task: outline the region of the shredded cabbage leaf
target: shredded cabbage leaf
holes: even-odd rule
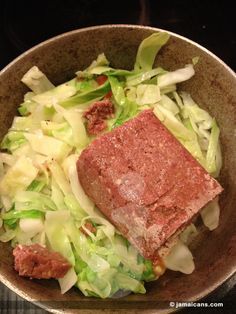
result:
[[[160,33],[155,33],[148,37],[143,40],[139,46],[137,53],[136,60],[134,67],[134,69],[147,71],[152,69],[156,56],[160,49],[166,44],[169,39],[170,35],[164,32],[158,32]]]
[[[54,86],[49,80],[45,74],[39,70],[37,66],[32,66],[34,67],[30,68],[28,72],[22,77],[21,81],[31,89],[35,94],[39,94],[45,92],[54,88]]]

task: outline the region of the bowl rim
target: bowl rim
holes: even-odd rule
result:
[[[39,43],[30,48],[15,58],[13,60],[0,70],[0,76],[21,59],[32,52],[45,45],[49,44],[58,39],[65,37],[82,32],[95,30],[99,29],[110,28],[120,28],[127,29],[131,28],[136,29],[145,29],[149,30],[154,31],[166,32],[172,36],[176,37],[197,47],[205,52],[212,57],[221,64],[236,78],[236,72],[232,69],[221,59],[215,54],[203,46],[192,40],[184,36],[178,34],[174,32],[160,28],[148,26],[132,24],[102,24],[104,25],[91,26],[77,29],[62,33],[58,35],[54,36]]]
[[[8,64],[0,70],[0,81],[2,75],[10,69],[16,63],[22,59],[29,54],[40,48],[53,42],[72,35],[89,31],[104,29],[114,29],[114,28],[143,30],[144,29],[149,30],[155,32],[166,32],[170,35],[177,38],[182,40],[198,48],[213,58],[224,67],[227,72],[236,80],[236,73],[222,60],[219,57],[203,46],[192,40],[186,37],[170,31],[160,28],[148,26],[133,24],[104,24],[102,25],[92,26],[71,30],[52,37],[39,43],[22,53],[14,59]],[[67,313],[67,309],[55,309],[51,308],[36,300],[31,297],[26,293],[24,291],[20,290],[7,279],[0,272],[0,282],[1,282],[12,291],[25,300],[34,304],[39,307],[52,313]],[[230,271],[221,278],[213,285],[207,289],[206,288],[200,293],[195,297],[197,297],[195,301],[198,301],[208,296],[214,292],[218,288],[227,281],[235,276],[235,283],[236,281],[236,264],[235,268]],[[145,309],[139,311],[147,313],[153,313],[152,310]],[[177,311],[177,309],[169,309],[168,313],[173,311]]]

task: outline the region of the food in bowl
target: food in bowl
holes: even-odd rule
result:
[[[26,94],[24,101],[19,107],[20,117],[15,117],[11,126],[2,143],[0,188],[2,207],[1,215],[2,227],[0,241],[11,241],[15,257],[15,269],[22,275],[32,278],[58,278],[63,294],[75,285],[87,296],[110,297],[122,290],[145,294],[144,282],[156,279],[168,269],[190,273],[194,270],[193,256],[188,248],[188,241],[197,231],[193,220],[200,211],[204,223],[211,229],[217,227],[219,219],[219,209],[217,198],[223,188],[210,176],[218,177],[221,166],[221,156],[219,140],[219,129],[215,120],[195,103],[188,93],[176,91],[176,84],[194,76],[194,65],[190,64],[183,68],[172,72],[153,67],[156,54],[168,40],[169,35],[163,32],[154,34],[143,40],[138,49],[134,70],[113,69],[103,53],[86,70],[77,72],[77,76],[70,81],[55,87],[37,67],[31,68],[21,80],[33,91]],[[47,258],[51,254],[56,254],[55,264],[65,270],[65,274],[52,266]],[[39,258],[40,254],[46,257],[43,261]],[[146,226],[152,232],[146,233]]]

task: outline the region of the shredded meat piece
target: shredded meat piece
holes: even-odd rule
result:
[[[89,134],[93,135],[97,135],[103,131],[106,127],[107,125],[105,120],[112,117],[114,113],[114,108],[113,104],[110,99],[103,99],[105,100],[98,101],[92,104],[89,108],[84,114],[84,116],[87,120],[87,130]]]
[[[14,262],[15,270],[22,276],[33,278],[42,279],[56,278],[56,279],[64,277],[64,276],[71,267],[69,263],[60,253],[56,252],[51,252],[46,248],[38,244],[33,244],[31,245],[19,245],[13,250]]]
[[[93,223],[88,222],[87,221],[84,225],[86,229],[88,229],[91,233],[95,233],[96,232],[96,228],[91,224]],[[87,230],[85,230],[81,227],[80,226],[80,231],[87,236],[89,234],[85,231]]]

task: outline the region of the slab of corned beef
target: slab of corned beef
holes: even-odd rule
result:
[[[103,213],[117,228],[139,251],[146,258],[155,259],[155,253],[175,232],[190,222],[203,206],[216,197],[223,190],[219,183],[210,176],[159,120],[151,110],[145,110],[138,115],[121,126],[95,140],[82,153],[77,163],[78,177],[86,193]]]

